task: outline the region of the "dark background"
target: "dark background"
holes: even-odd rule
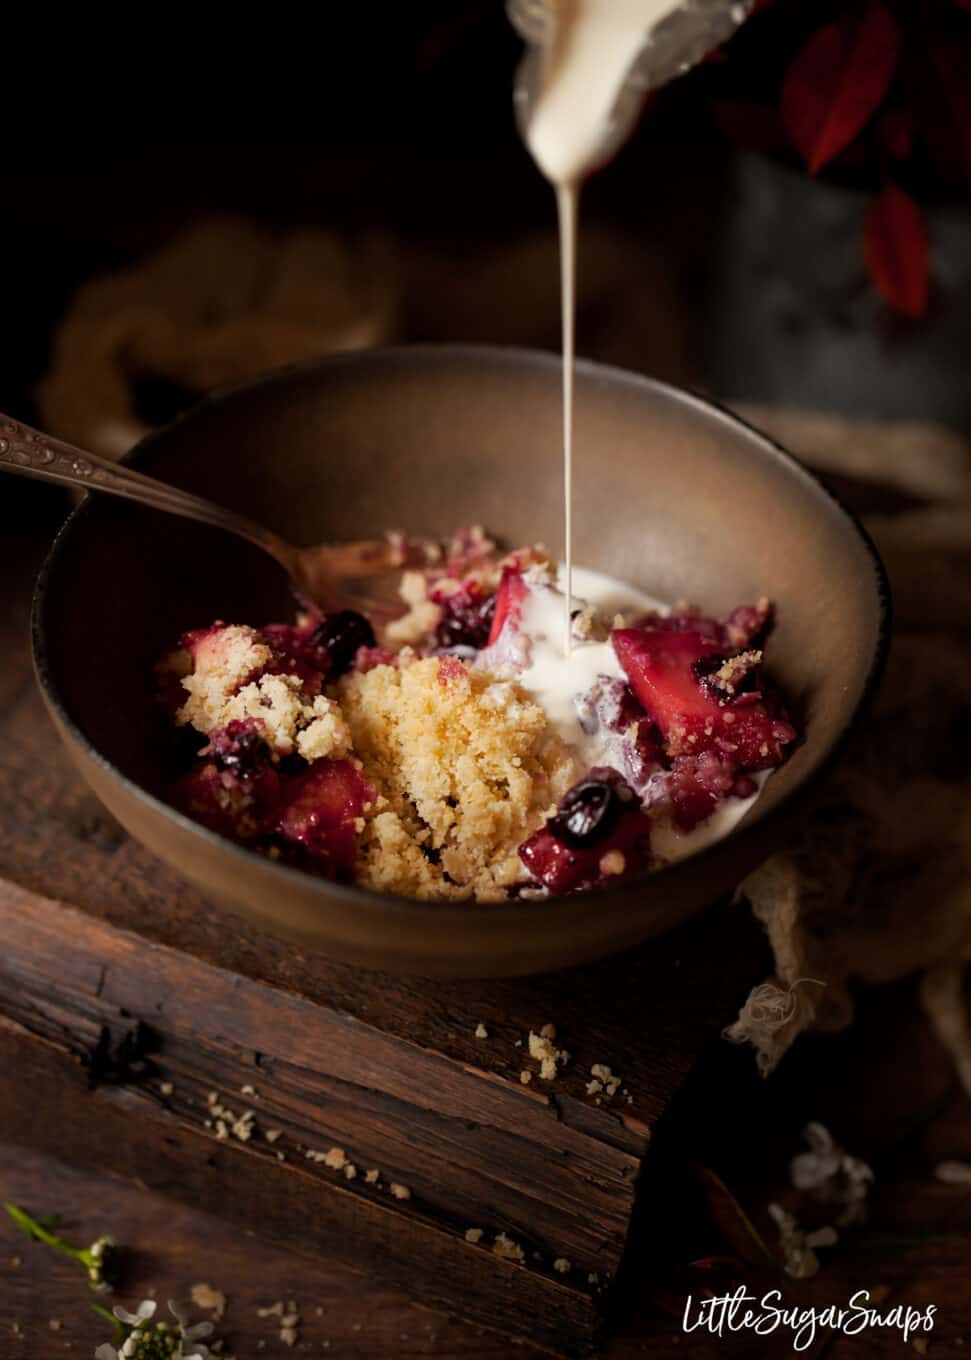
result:
[[[520,45],[498,0],[448,0],[442,3],[332,5],[308,11],[285,6],[255,11],[151,9],[116,17],[62,16],[49,7],[11,19],[2,85],[0,275],[4,312],[0,408],[27,419],[35,415],[31,394],[48,364],[52,331],[80,281],[150,253],[198,217],[230,212],[284,231],[302,225],[349,232],[378,227],[396,239],[402,262],[401,338],[557,344],[552,194],[519,143],[510,93]],[[617,260],[607,285],[582,297],[578,326],[579,351],[736,399],[879,416],[938,420],[971,430],[963,360],[971,334],[971,241],[965,202],[946,202],[931,227],[945,288],[936,283],[928,322],[915,324],[889,314],[866,282],[859,230],[864,201],[856,189],[811,182],[790,164],[738,152],[719,132],[711,103],[724,96],[773,94],[781,75],[778,52],[797,43],[808,17],[838,6],[792,0],[743,29],[731,46],[731,63],[710,63],[658,97],[619,158],[584,187],[581,259],[598,229],[615,235]],[[486,262],[535,233],[545,234],[549,249],[532,257],[525,282],[497,299]],[[192,394],[145,385],[153,421],[173,414]],[[0,496],[7,506],[37,501],[3,483]],[[467,284],[459,301],[445,280],[459,272]],[[534,293],[543,295],[526,322],[523,309]]]

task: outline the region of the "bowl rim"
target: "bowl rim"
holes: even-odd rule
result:
[[[729,833],[683,859],[582,894],[548,896],[540,900],[489,905],[491,909],[540,907],[545,914],[556,908],[575,908],[580,901],[595,909],[596,902],[629,890],[635,884],[669,884],[716,856],[726,841],[738,842],[749,838],[767,818],[775,819],[831,767],[873,699],[886,664],[892,629],[892,595],[885,567],[869,532],[833,491],[776,440],[712,397],[613,365],[577,357],[576,374],[656,394],[742,430],[757,441],[777,464],[830,501],[853,529],[867,552],[873,572],[878,614],[876,640],[867,673],[857,701],[821,762],[783,796],[765,817],[750,821],[748,812]],[[314,877],[303,870],[267,858],[204,827],[129,778],[94,746],[72,717],[54,679],[44,634],[48,586],[67,542],[86,521],[93,493],[87,491],[59,528],[38,573],[31,601],[31,639],[34,670],[41,692],[62,727],[105,776],[120,784],[131,797],[206,845],[237,860],[244,870],[255,858],[283,888],[289,885],[335,897],[376,912],[427,910],[436,914],[468,914],[471,899],[419,899]],[[540,371],[561,371],[560,354],[521,346],[430,342],[339,352],[273,369],[256,378],[222,386],[201,397],[173,420],[137,441],[118,461],[135,462],[181,424],[203,410],[219,407],[239,394],[274,386],[298,375],[416,357],[430,364],[455,358],[473,363],[502,361]]]

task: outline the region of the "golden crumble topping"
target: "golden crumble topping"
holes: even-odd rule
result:
[[[546,715],[516,683],[468,668],[454,658],[429,658],[348,675],[337,688],[355,752],[380,796],[366,817],[357,881],[377,889],[427,898],[445,897],[501,900],[522,874],[518,848],[578,774],[571,751],[549,731]]]
[[[183,670],[182,686],[188,697],[175,716],[179,725],[191,724],[201,732],[207,733],[225,721],[223,714],[227,705],[249,678],[272,662],[273,656],[271,649],[259,640],[256,630],[247,626],[230,625],[213,631],[196,645],[194,663],[185,652],[176,653],[170,661],[170,668]]]

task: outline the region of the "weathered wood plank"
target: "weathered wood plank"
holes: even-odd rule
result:
[[[76,1051],[94,1050],[101,1028],[117,1029],[120,1017],[133,1016],[149,1027],[154,1044],[152,1086],[177,1085],[183,1105],[191,1088],[196,1126],[207,1115],[206,1091],[215,1087],[235,1113],[250,1105],[291,1131],[286,1145],[341,1146],[363,1173],[349,1187],[356,1195],[379,1196],[363,1179],[364,1167],[380,1167],[384,1184],[400,1180],[413,1191],[409,1210],[463,1226],[510,1232],[549,1262],[565,1256],[585,1271],[616,1271],[627,1230],[640,1160],[566,1124],[543,1091],[484,1079],[481,1073],[355,1020],[108,927],[78,912],[9,888],[0,889],[0,1008],[9,1016]],[[261,1097],[239,1096],[240,1087],[257,1081]],[[246,1079],[259,1050],[258,1074]]]

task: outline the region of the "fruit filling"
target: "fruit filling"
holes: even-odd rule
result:
[[[173,725],[198,732],[196,754],[172,791],[173,804],[209,829],[265,856],[325,878],[410,897],[488,902],[583,892],[658,869],[728,832],[751,805],[769,773],[783,762],[797,737],[778,690],[764,676],[764,650],[774,619],[768,600],[740,607],[721,619],[684,606],[671,610],[608,578],[576,570],[571,648],[564,647],[565,603],[554,566],[537,547],[502,555],[481,529],[471,528],[443,544],[420,544],[426,568],[403,573],[400,617],[378,625],[354,610],[302,613],[295,622],[256,626],[221,622],[187,632],[157,664],[159,700]]]

